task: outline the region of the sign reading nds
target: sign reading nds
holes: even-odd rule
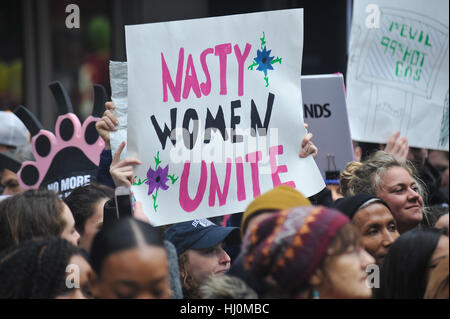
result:
[[[342,75],[313,75],[301,77],[304,121],[310,125],[308,129],[313,135],[313,142],[318,148],[318,153],[315,159],[323,177],[325,180],[326,175],[326,171],[334,171],[338,170],[342,172],[345,168],[348,162],[353,161],[353,151],[347,113],[344,83]]]

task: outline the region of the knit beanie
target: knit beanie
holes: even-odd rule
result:
[[[359,194],[357,195],[338,199],[335,204],[335,208],[340,211],[346,215],[352,220],[355,214],[362,208],[372,203],[380,203],[386,206],[390,210],[389,206],[381,199],[373,195],[367,194]]]
[[[244,267],[253,275],[258,278],[270,279],[279,287],[289,293],[294,293],[306,284],[325,258],[329,246],[340,229],[349,222],[348,217],[336,210],[320,206],[310,206],[308,207],[298,207],[278,212],[258,223],[245,238],[242,247]]]
[[[244,237],[248,221],[254,216],[260,212],[267,211],[279,211],[285,209],[301,206],[311,206],[311,202],[299,192],[292,187],[284,185],[280,185],[254,199],[247,207],[243,215],[241,223],[241,236]]]

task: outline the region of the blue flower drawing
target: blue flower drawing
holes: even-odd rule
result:
[[[272,50],[267,50],[266,45],[265,37],[265,33],[263,31],[263,37],[260,38],[261,44],[261,49],[257,49],[257,56],[253,60],[254,62],[247,68],[252,71],[254,67],[257,66],[256,70],[264,73],[264,79],[266,83],[266,87],[270,86],[269,85],[268,70],[274,70],[273,64],[278,63],[282,64],[282,58],[277,57],[276,59],[272,56],[270,56]]]
[[[267,70],[272,70],[274,69],[271,64],[271,62],[274,58],[275,57],[270,57],[271,50],[267,50],[265,46],[264,46],[263,50],[257,50],[257,57],[253,59],[258,65],[257,69],[255,70],[262,71],[267,77]]]

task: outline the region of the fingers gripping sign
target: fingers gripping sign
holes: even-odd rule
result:
[[[403,137],[399,138],[400,136],[400,131],[396,131],[392,136],[384,148],[384,151],[393,155],[399,160],[404,161],[407,159],[408,151],[409,151],[409,147],[407,138],[403,136]]]
[[[300,154],[299,153],[300,158],[304,158],[310,155],[313,155],[313,157],[316,157],[318,150],[316,146],[312,143],[312,137],[313,137],[312,133],[307,133],[304,137],[302,141],[301,147]],[[305,129],[308,129],[308,124],[304,122]]]
[[[106,109],[102,117],[96,124],[96,128],[99,134],[105,142],[105,149],[110,149],[110,131],[116,131],[119,124],[117,117],[114,111],[115,110],[115,106],[113,102],[108,102],[104,104]]]

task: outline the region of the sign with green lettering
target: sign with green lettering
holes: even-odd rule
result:
[[[424,148],[448,150],[449,132],[448,118],[449,32],[449,4],[447,0],[426,1],[422,0],[400,0],[395,2],[384,0],[361,0],[354,2],[354,8],[347,79],[348,93],[348,109],[352,138],[359,141],[385,143],[395,131],[400,130],[402,135],[407,136],[410,146]]]

